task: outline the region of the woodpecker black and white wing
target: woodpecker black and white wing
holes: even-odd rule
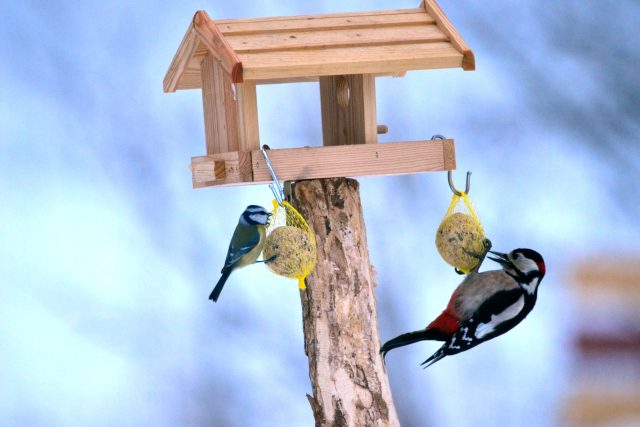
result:
[[[521,288],[500,291],[488,298],[469,319],[461,323],[458,329],[445,343],[439,350],[422,364],[426,368],[444,357],[465,351],[506,332],[521,322],[531,310],[533,306]]]
[[[502,270],[493,270],[475,274],[469,274],[457,289],[456,296],[453,308],[459,319],[463,321],[473,316],[479,309],[498,289],[507,291],[521,288],[513,276],[509,275]]]
[[[525,294],[521,287],[497,292],[486,300],[474,314],[471,318],[461,324],[458,330],[445,345],[447,349],[447,354],[455,354],[466,350],[506,332],[519,323],[533,307],[527,307]]]

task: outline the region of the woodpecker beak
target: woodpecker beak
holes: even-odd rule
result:
[[[498,263],[504,267],[510,266],[512,264],[511,263],[507,255],[507,254],[502,253],[493,251],[488,252],[496,256],[488,256],[488,258]]]

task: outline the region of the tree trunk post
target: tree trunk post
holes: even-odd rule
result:
[[[399,426],[383,361],[379,353],[380,343],[377,322],[375,291],[375,273],[369,258],[365,228],[357,180],[343,178],[299,181],[292,186],[292,203],[307,220],[316,235],[318,259],[314,272],[307,278],[307,287],[301,294],[305,343],[305,351],[309,359],[309,370],[314,396],[309,396],[317,426]]]
[[[399,426],[383,361],[379,353],[380,344],[377,320],[375,293],[375,272],[369,258],[365,226],[357,181],[345,177],[297,181],[291,187],[291,200],[293,205],[306,219],[316,236],[318,259],[313,273],[307,277],[307,289],[301,292],[305,346],[305,352],[309,359],[309,373],[314,396],[307,395],[314,414],[316,426],[380,427]],[[324,145],[375,143],[377,128],[375,113],[375,80],[373,76],[345,76],[344,78],[332,77],[320,77]],[[346,99],[343,92],[345,80],[349,86]]]

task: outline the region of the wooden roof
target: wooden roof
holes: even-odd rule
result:
[[[205,11],[197,11],[164,79],[164,92],[201,87],[200,64],[206,54],[210,53],[219,60],[233,82],[248,80],[263,82],[303,81],[326,75],[361,74],[393,75],[419,69],[451,68],[476,69],[473,54],[444,14],[433,0],[425,0],[419,8],[398,10],[231,20],[211,20]]]

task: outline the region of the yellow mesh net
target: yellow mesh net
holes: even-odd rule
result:
[[[454,194],[448,209],[436,233],[436,247],[444,260],[464,273],[468,273],[475,268],[486,251],[485,242],[485,233],[468,196],[464,191],[460,196]],[[464,203],[459,205],[460,198]]]
[[[271,260],[265,263],[273,273],[290,278],[298,278],[299,289],[305,289],[304,279],[312,272],[317,260],[316,243],[315,236],[304,218],[295,208],[284,200],[281,207],[277,201],[273,200],[274,211],[267,229],[267,236],[263,251],[263,260]]]

